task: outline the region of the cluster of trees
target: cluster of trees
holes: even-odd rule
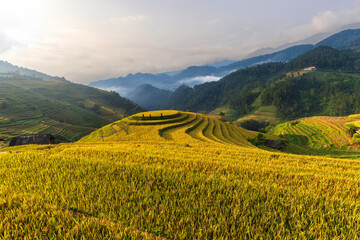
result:
[[[258,121],[254,119],[250,119],[245,121],[244,121],[240,123],[240,126],[246,129],[254,131],[263,131],[268,125],[269,127],[269,123],[264,121]]]

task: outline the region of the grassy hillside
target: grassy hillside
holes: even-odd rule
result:
[[[241,237],[248,239],[298,238],[311,239],[356,239],[359,231],[357,205],[360,186],[359,160],[339,159],[269,152],[250,145],[246,139],[257,134],[200,114],[161,111],[141,114],[114,123],[100,129],[78,142],[53,146],[33,146],[4,148],[0,154],[1,173],[0,178],[0,220],[0,237],[5,238],[71,238],[176,239],[233,239]]]
[[[44,81],[33,78],[21,76],[2,76],[0,80],[0,138],[9,138],[15,136],[47,132],[55,135],[59,141],[74,141],[102,126],[121,118],[126,114],[133,113],[140,110],[135,104],[121,97],[117,94],[73,83],[60,81]]]

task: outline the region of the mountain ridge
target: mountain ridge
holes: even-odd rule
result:
[[[1,61],[0,59],[0,73],[4,73],[4,74],[8,73],[20,75],[25,75],[27,76],[41,78],[41,79],[51,81],[49,80],[64,81],[68,81],[63,77],[52,76],[36,71],[37,70],[32,70],[22,67],[17,66],[5,61]]]

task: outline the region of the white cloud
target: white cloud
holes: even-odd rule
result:
[[[335,13],[331,11],[324,11],[326,12],[322,12],[318,15],[313,17],[311,25],[313,30],[321,32],[326,31],[333,27],[335,25],[339,24],[339,16]]]
[[[291,31],[291,33],[294,39],[299,39],[299,37],[310,36],[317,33],[331,32],[336,30],[342,26],[360,21],[360,16],[359,14],[360,10],[360,6],[356,5],[353,9],[349,10],[344,10],[334,11],[328,10],[320,12],[312,18],[311,23],[306,24],[295,28]]]
[[[14,47],[19,45],[19,43],[9,38],[5,33],[1,32],[0,33],[0,53],[3,53],[13,48]]]
[[[217,81],[221,79],[220,77],[212,76],[198,76],[200,77],[189,78],[179,81],[180,84],[184,84],[188,85],[193,86],[197,84],[201,84],[206,82],[210,82]]]

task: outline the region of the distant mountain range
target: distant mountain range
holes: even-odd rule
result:
[[[318,34],[296,43],[305,43],[319,41],[315,44],[303,44],[292,46],[295,43],[291,43],[279,47],[278,49],[285,48],[281,50],[267,54],[252,57],[239,61],[232,61],[228,60],[204,66],[191,66],[184,70],[176,72],[155,74],[145,73],[130,74],[126,76],[93,82],[90,86],[119,92],[120,94],[145,107],[142,100],[144,95],[149,96],[146,104],[150,110],[159,107],[158,103],[151,104],[152,98],[158,102],[159,96],[155,94],[162,92],[161,90],[174,91],[181,86],[185,85],[191,88],[206,82],[210,82],[217,81],[229,74],[237,70],[265,63],[276,62],[287,62],[321,45],[328,46],[341,50],[346,49],[356,49],[360,43],[360,29],[348,29],[330,36],[329,33]],[[149,95],[144,89],[150,89],[151,86],[143,87],[144,84],[152,86],[151,91],[154,95]],[[264,49],[264,52],[271,52],[271,49]],[[360,26],[360,24],[354,24],[348,26]],[[286,46],[291,46],[286,48]]]
[[[269,54],[280,51],[293,46],[300,45],[305,45],[309,44],[314,45],[331,36],[345,30],[354,29],[359,29],[360,27],[360,22],[356,22],[358,23],[354,23],[342,26],[334,31],[330,32],[319,33],[306,38],[298,41],[284,44],[275,48],[271,47],[269,47],[261,48],[247,55],[247,56],[243,58],[246,59],[262,55]]]
[[[296,46],[274,53],[235,62],[231,61],[227,61],[228,65],[220,63],[221,64],[214,64],[211,66],[191,66],[184,70],[179,72],[174,75],[170,75],[165,73],[157,74],[143,73],[129,74],[125,77],[113,78],[90,83],[90,86],[97,87],[103,89],[116,91],[126,97],[128,97],[135,102],[136,98],[131,99],[132,96],[128,96],[128,93],[131,92],[141,85],[146,84],[150,84],[155,87],[161,89],[173,91],[181,85],[186,85],[191,87],[207,82],[216,81],[230,73],[239,69],[267,62],[280,62],[278,61],[286,62],[303,53],[313,48],[313,45],[299,45],[301,46]]]

